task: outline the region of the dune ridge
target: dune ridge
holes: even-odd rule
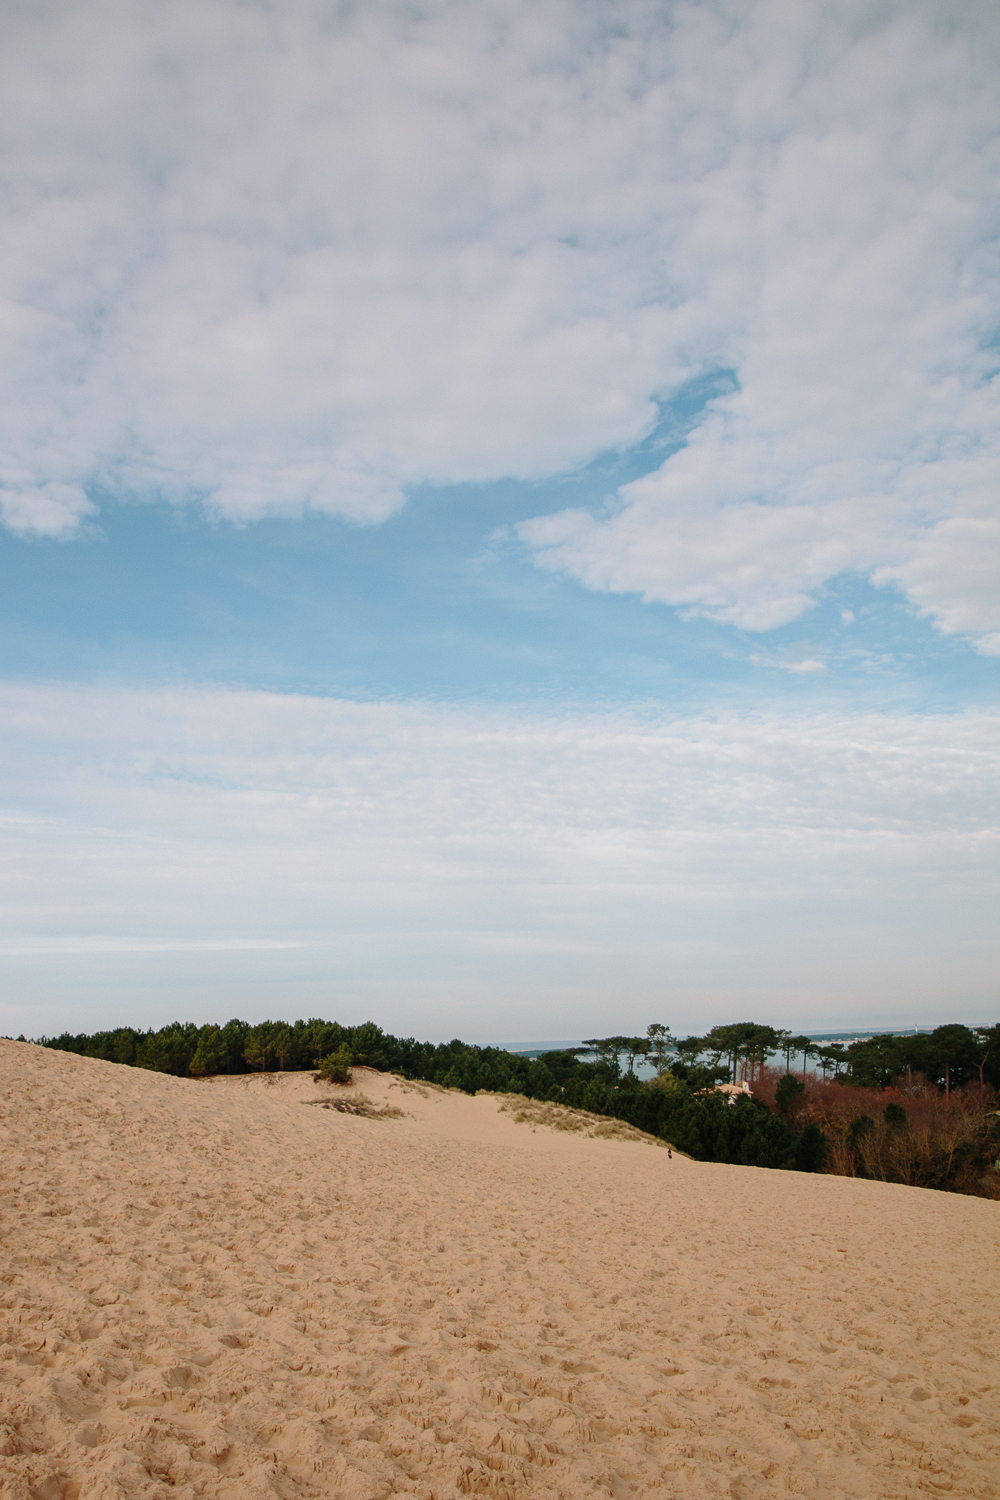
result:
[[[360,1070],[355,1090],[403,1114],[380,1119],[303,1106],[319,1092],[309,1075],[182,1080],[0,1040],[0,1131],[3,1215],[0,1227],[0,1472],[4,1500],[326,1497],[371,1500],[402,1493],[427,1500],[671,1496],[995,1496],[1000,1490],[998,1204],[879,1183],[696,1163],[639,1141],[603,1139],[518,1121],[492,1097],[471,1098]]]

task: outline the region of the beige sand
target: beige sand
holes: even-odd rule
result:
[[[402,1118],[366,1119],[304,1104],[321,1093],[309,1075],[193,1083],[0,1041],[0,1127],[3,1177],[0,1461],[5,1496],[103,1500],[120,1497],[445,1497],[728,1496],[997,1496],[1000,1492],[1000,1289],[996,1270],[1000,1205],[879,1184],[693,1163],[650,1144],[597,1139],[518,1122],[494,1100],[404,1087],[370,1072],[358,1080],[365,1095],[407,1111]]]

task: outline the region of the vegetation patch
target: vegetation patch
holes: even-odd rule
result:
[[[394,1106],[380,1103],[362,1094],[354,1094],[330,1098],[325,1098],[302,1101],[308,1105],[333,1110],[340,1113],[375,1119],[396,1119],[404,1117],[404,1111]]]
[[[516,1095],[501,1095],[499,1112],[512,1115],[516,1123],[529,1125],[533,1130],[539,1127],[582,1134],[589,1138],[629,1141],[667,1148],[670,1143],[635,1128],[624,1121],[599,1116],[583,1111],[570,1108],[551,1101],[543,1101]]]
[[[391,1075],[399,1081],[389,1087],[397,1087],[404,1093],[414,1092],[424,1098],[428,1098],[433,1093],[442,1095],[466,1092],[465,1090],[445,1086],[426,1080],[418,1082],[403,1079],[401,1074]]]

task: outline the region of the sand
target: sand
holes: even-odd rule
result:
[[[996,1270],[1000,1204],[874,1183],[695,1163],[647,1142],[594,1138],[518,1121],[493,1097],[468,1098],[360,1071],[355,1091],[404,1115],[372,1119],[305,1104],[327,1092],[306,1075],[188,1082],[0,1040],[2,1196],[0,1315],[0,1484],[10,1500],[116,1500],[120,1497],[455,1497],[719,1497],[1000,1495],[1000,1289]]]

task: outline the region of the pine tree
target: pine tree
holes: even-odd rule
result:
[[[215,1025],[206,1025],[201,1028],[198,1035],[198,1044],[189,1066],[190,1073],[196,1077],[219,1073],[227,1066],[227,1048],[221,1029]]]

